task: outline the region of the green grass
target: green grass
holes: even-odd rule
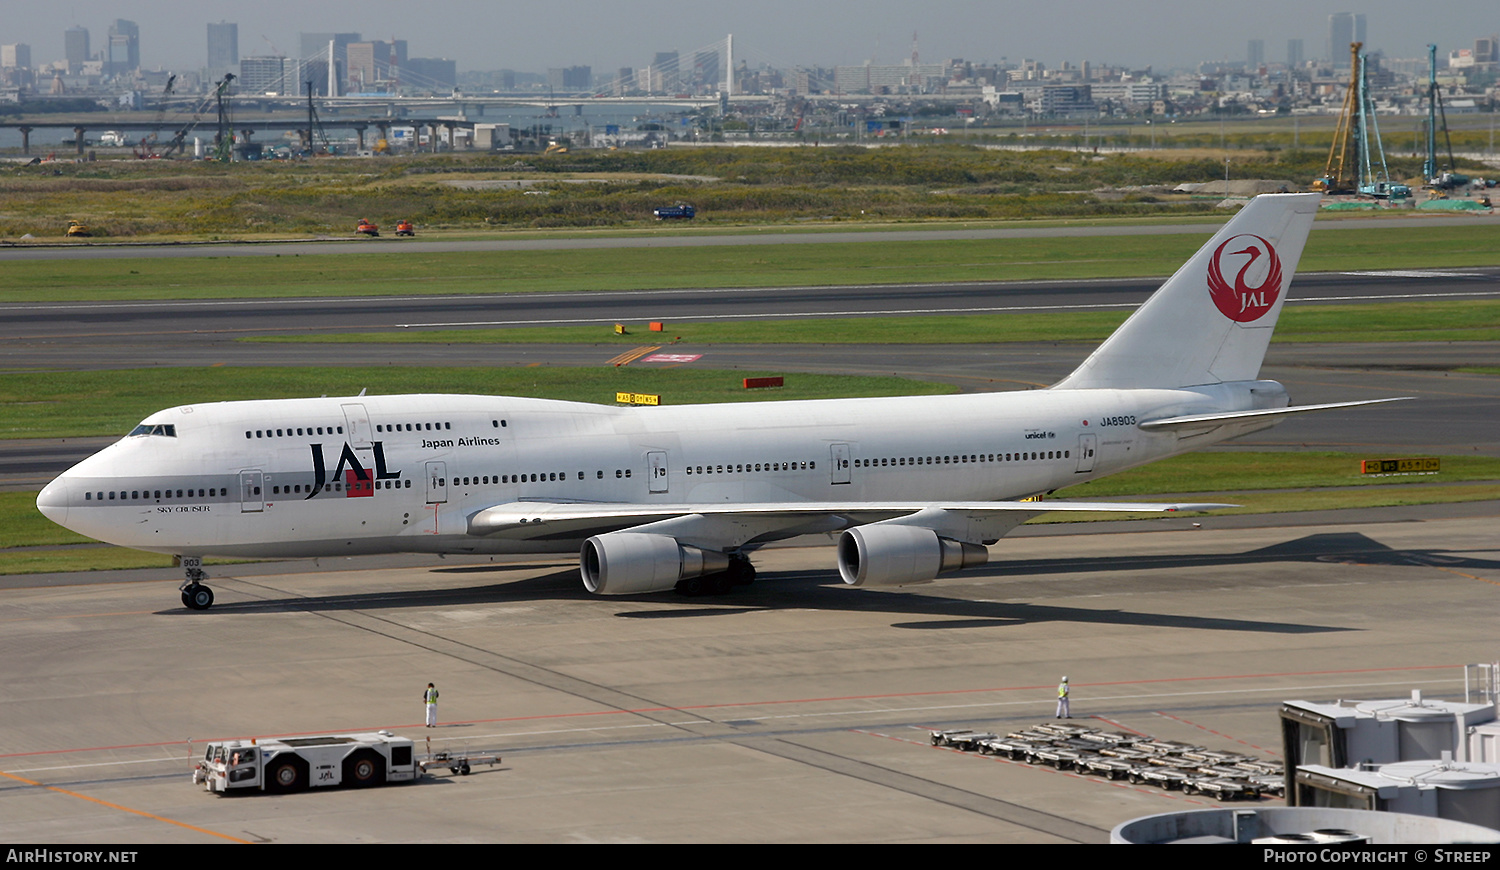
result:
[[[665,333],[649,332],[645,324],[628,324],[626,336],[615,335],[609,326],[530,327],[509,329],[417,330],[245,337],[238,340],[256,342],[495,344],[563,343],[632,345],[664,341],[703,344],[974,344],[1017,342],[1101,341],[1124,321],[1130,310],[1074,312],[1028,312],[900,317],[856,317],[668,324]],[[1500,300],[1449,301],[1380,303],[1341,306],[1291,305],[1281,315],[1273,342],[1452,341],[1500,341]]]
[[[366,388],[371,394],[458,393],[536,397],[612,405],[616,391],[660,394],[664,404],[810,399],[861,396],[926,395],[954,392],[954,387],[890,377],[788,374],[783,389],[743,390],[742,378],[783,373],[746,371],[715,371],[681,368],[409,368],[394,366],[349,368],[286,367],[250,368],[173,368],[168,378],[158,369],[7,373],[0,383],[0,438],[72,437],[125,434],[149,413],[179,404],[328,395],[349,397]]]
[[[1361,475],[1359,468],[1361,459],[1404,458],[1385,455],[1365,455],[1331,452],[1208,452],[1183,455],[1058,491],[1057,497],[1083,499],[1123,497],[1150,494],[1207,492],[1224,493],[1251,490],[1284,490],[1417,483],[1447,483],[1477,481],[1500,481],[1500,458],[1468,455],[1442,457],[1442,471],[1433,475]]]
[[[869,242],[553,251],[460,252],[441,254],[374,253],[358,256],[310,253],[284,256],[29,260],[8,261],[0,302],[361,296],[760,286],[812,286],[994,280],[1073,279],[1167,275],[1204,243],[1202,233],[1158,236],[1102,236],[1013,240],[932,240],[896,243],[873,236]],[[1405,269],[1500,265],[1500,247],[1490,226],[1386,228],[1374,221],[1370,226],[1316,234],[1301,262],[1302,271],[1341,271],[1400,267]]]

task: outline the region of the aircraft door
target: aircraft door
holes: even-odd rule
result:
[[[260,512],[264,511],[263,486],[263,472],[258,469],[247,469],[240,472],[239,477],[241,508],[242,512]]]
[[[667,453],[663,451],[647,451],[650,493],[667,493],[669,489],[669,479],[667,461]]]
[[[851,484],[851,469],[850,446],[846,443],[833,443],[831,447],[831,485]]]
[[[446,463],[441,461],[430,461],[425,463],[427,480],[426,486],[427,490],[426,504],[440,504],[448,502],[448,491],[446,475]]]
[[[348,443],[356,450],[371,450],[371,440],[372,431],[368,415],[362,404],[353,403],[341,405],[346,421],[346,430]]]
[[[1078,453],[1076,471],[1081,473],[1093,471],[1097,442],[1097,436],[1093,434],[1082,434],[1079,436]]]

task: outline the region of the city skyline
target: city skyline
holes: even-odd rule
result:
[[[1363,2],[1274,0],[1237,5],[1168,0],[1149,4],[1132,0],[1075,0],[1062,27],[1051,10],[1020,4],[987,4],[969,0],[935,0],[920,7],[886,0],[813,9],[781,0],[769,0],[750,9],[740,4],[647,0],[625,5],[592,0],[568,0],[518,9],[470,0],[437,0],[414,16],[410,4],[373,0],[359,6],[310,7],[272,0],[251,6],[134,0],[77,0],[64,7],[39,4],[13,9],[0,24],[0,43],[28,43],[35,66],[65,59],[63,31],[75,26],[88,28],[95,55],[108,43],[107,28],[119,17],[139,24],[139,61],[143,69],[197,70],[207,66],[206,26],[223,21],[238,24],[240,56],[299,55],[303,32],[359,32],[365,40],[405,39],[414,55],[449,58],[462,70],[512,69],[533,72],[576,65],[600,70],[644,66],[657,51],[695,51],[734,33],[736,59],[784,66],[894,64],[911,59],[913,31],[924,64],[957,57],[990,63],[1035,58],[1050,64],[1082,61],[1131,67],[1188,68],[1201,62],[1244,60],[1248,40],[1263,40],[1267,62],[1281,62],[1289,39],[1302,39],[1308,59],[1324,52],[1329,15],[1346,11],[1366,16],[1370,49],[1395,57],[1418,57],[1432,41],[1445,53],[1500,30],[1500,12],[1490,0],[1443,0],[1415,26],[1405,20],[1413,14],[1397,0]]]

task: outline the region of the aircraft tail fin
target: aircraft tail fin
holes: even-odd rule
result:
[[[1170,388],[1249,380],[1256,378],[1319,205],[1320,193],[1261,195],[1252,200],[1171,277],[1074,372],[1052,389],[1115,389]]]

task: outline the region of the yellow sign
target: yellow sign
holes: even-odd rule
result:
[[[1398,474],[1421,473],[1438,473],[1440,469],[1440,458],[1414,458],[1365,460],[1361,461],[1361,474]]]
[[[616,402],[621,404],[644,405],[656,406],[661,404],[660,399],[660,395],[650,394],[640,394],[628,392],[616,392]]]

